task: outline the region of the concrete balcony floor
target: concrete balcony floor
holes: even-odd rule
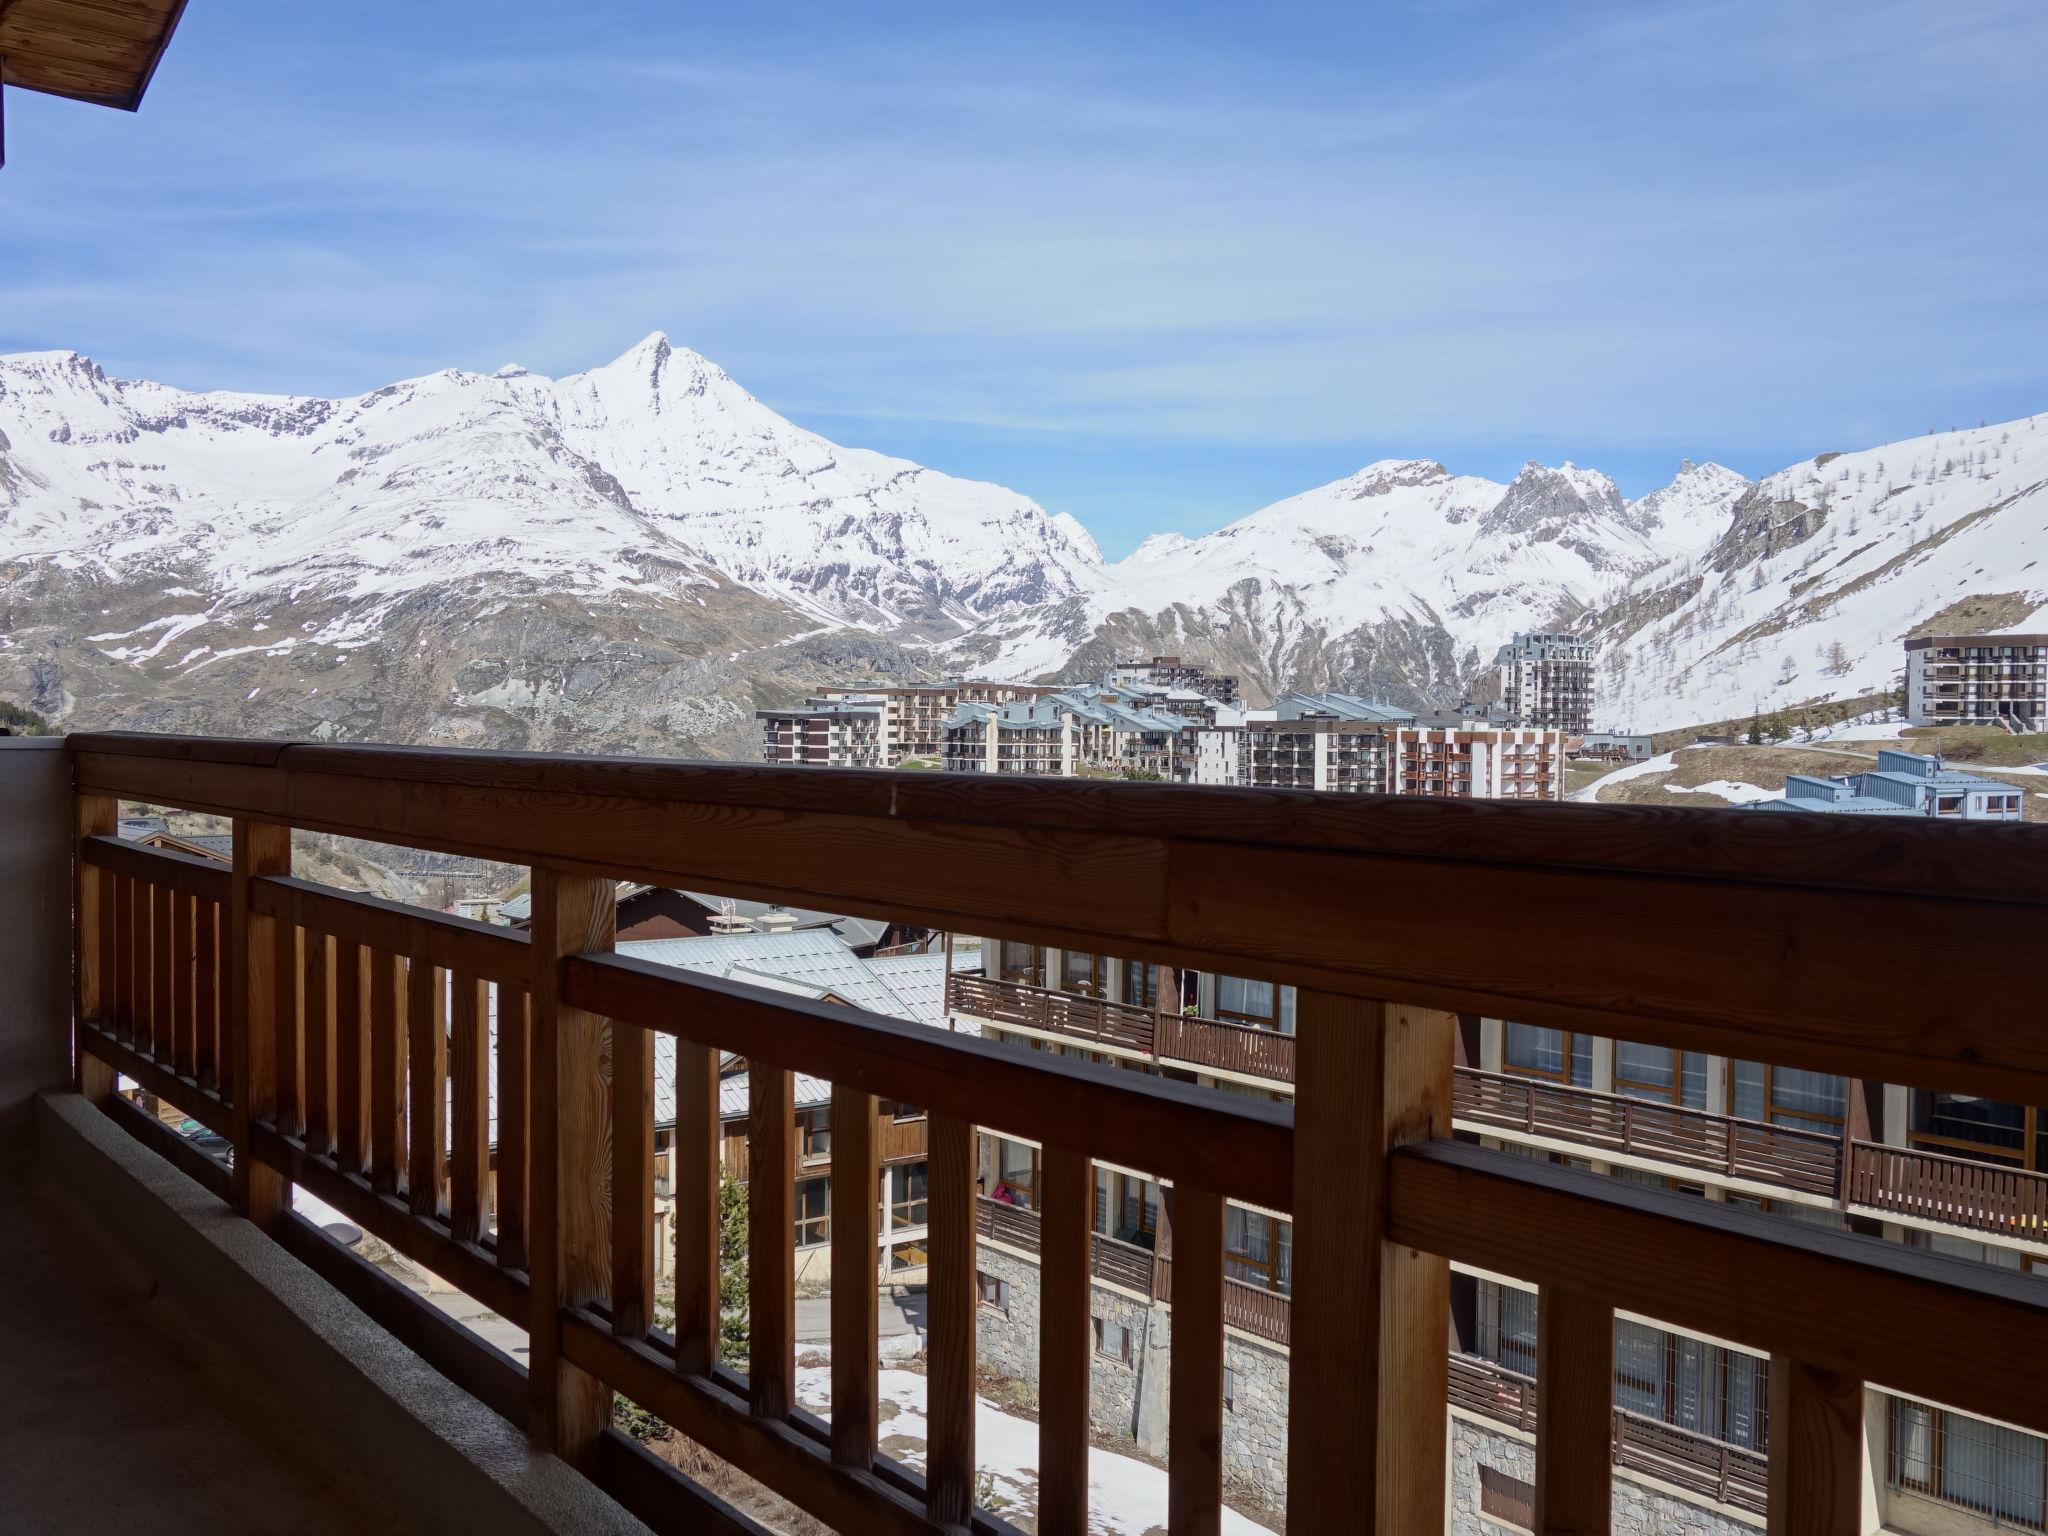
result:
[[[390,1527],[390,1519],[352,1487],[309,1463],[245,1394],[194,1362],[180,1343],[177,1320],[122,1257],[68,1215],[59,1198],[34,1194],[26,1149],[0,1156],[0,1460],[0,1529],[46,1533],[148,1531],[156,1535],[259,1533],[322,1536]]]

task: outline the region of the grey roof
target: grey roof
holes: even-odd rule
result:
[[[1307,692],[1290,690],[1281,694],[1275,701],[1275,714],[1279,720],[1292,720],[1314,715],[1324,715],[1376,723],[1412,723],[1415,717],[1412,712],[1353,695],[1335,692]]]
[[[890,989],[830,929],[800,929],[785,933],[756,932],[622,942],[617,949],[623,954],[710,975],[730,977],[741,971],[749,973],[736,979],[757,981],[766,976],[819,989],[856,1006],[883,1013],[901,1014],[901,1004]]]
[[[900,1016],[942,1027],[946,1021],[945,988],[945,955],[942,950],[927,953],[875,957],[862,962],[882,979],[901,1004]],[[955,972],[978,969],[982,962],[977,950],[957,950],[952,957]]]

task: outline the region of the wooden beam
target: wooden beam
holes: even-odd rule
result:
[[[527,1239],[530,1228],[530,1094],[531,1048],[530,1007],[525,984],[515,986],[497,982],[498,1138],[497,1196],[498,1200],[498,1250],[501,1263],[514,1270],[527,1268]]]
[[[370,976],[371,952],[346,940],[336,942],[334,967],[336,1094],[336,1159],[343,1172],[361,1174],[370,1167],[370,1098],[368,1087],[373,1051],[368,1006],[372,990]]]
[[[2048,1434],[2048,1397],[2037,1389],[2048,1368],[2048,1290],[2024,1274],[1960,1261],[1922,1250],[1456,1142],[1435,1142],[1399,1151],[1391,1161],[1389,1214],[1394,1239],[1484,1271],[1509,1275],[1761,1351],[1796,1354],[1812,1369],[1878,1384]],[[1302,1228],[1297,1228],[1295,1337],[1309,1337],[1300,1303]]]
[[[1536,1536],[1605,1536],[1611,1526],[1614,1413],[1614,1315],[1608,1308],[1565,1291],[1545,1289],[1538,1301],[1538,1411],[1536,1445]]]
[[[234,1089],[235,1203],[244,1215],[266,1228],[274,1228],[290,1208],[289,1184],[254,1154],[257,1124],[278,1113],[276,921],[251,911],[250,887],[264,875],[288,873],[291,866],[291,829],[278,823],[238,820],[234,823],[227,954],[229,981],[227,1031],[234,1043]]]
[[[435,966],[413,959],[408,971],[406,1012],[409,1062],[407,1188],[414,1213],[432,1217],[440,1212],[447,1139],[447,1083],[448,1045],[444,975]]]
[[[332,1153],[335,1143],[335,1081],[336,1069],[334,959],[333,941],[326,935],[309,929],[302,932],[305,1072],[304,1139],[309,1149],[323,1156]]]
[[[830,1305],[832,1454],[836,1464],[865,1471],[872,1465],[877,1450],[879,1345],[878,1338],[879,1203],[882,1193],[877,1101],[873,1096],[844,1085],[833,1085],[831,1105],[833,1204],[830,1235],[833,1283]]]
[[[174,850],[147,847],[120,838],[112,833],[95,833],[84,836],[80,850],[82,861],[95,869],[165,887],[203,900],[226,901],[231,895],[232,868],[217,861]]]
[[[1051,1146],[1043,1152],[1040,1268],[1039,1435],[1039,1521],[1047,1531],[1087,1531],[1091,1364],[1094,1353],[1091,1266],[1093,1182],[1086,1154]]]
[[[1341,1528],[1368,1510],[1374,1530],[1439,1531],[1444,1522],[1446,1353],[1449,1322],[1449,1268],[1442,1258],[1388,1239],[1389,1156],[1393,1149],[1449,1132],[1454,1020],[1447,1014],[1305,992],[1298,996],[1292,1337],[1313,1342],[1290,1357],[1289,1513],[1307,1529]]]
[[[532,1408],[529,1429],[537,1445],[582,1466],[611,1418],[611,1386],[563,1358],[561,1341],[565,1315],[607,1295],[610,1273],[606,1182],[609,1097],[600,1073],[609,1027],[603,1018],[564,1002],[559,989],[562,956],[611,949],[616,927],[615,882],[536,867],[532,874],[530,1119],[531,1125],[530,1211],[532,1323],[529,1362]]]
[[[83,857],[86,840],[113,832],[118,824],[118,804],[111,796],[77,795],[73,797],[74,858],[73,863],[74,959],[73,1042],[78,1091],[91,1102],[103,1105],[115,1096],[116,1080],[112,1068],[83,1049],[82,1027],[88,1022],[107,1023],[115,962],[116,919],[112,876]]]
[[[407,982],[404,958],[379,951],[368,952],[369,1089],[368,1094],[370,1183],[379,1194],[397,1195],[404,1181],[406,1141],[405,1112],[407,1073]]]
[[[612,1272],[609,1298],[614,1331],[625,1337],[644,1337],[654,1323],[654,1034],[630,1025],[612,1024],[611,1028],[611,1210]]]
[[[939,1526],[965,1525],[972,1511],[975,1480],[976,1228],[975,1133],[972,1121],[934,1112],[929,1117],[928,1193],[929,1199],[927,1301],[927,1515]]]
[[[1771,1452],[1768,1468],[1768,1536],[1860,1536],[1865,1529],[1863,1504],[1865,1441],[1863,1416],[1865,1396],[1863,1382],[1816,1368],[1781,1353],[1771,1358],[1769,1420]]]
[[[488,1002],[485,983],[476,977],[451,974],[450,1045],[451,1124],[449,1171],[449,1222],[456,1240],[478,1244],[490,1227],[488,1193],[490,1142],[489,1109],[490,1085]]]
[[[1216,1536],[1221,1529],[1224,1360],[1223,1288],[1224,1203],[1219,1196],[1186,1184],[1173,1189],[1172,1322],[1169,1394],[1169,1529],[1192,1536]]]
[[[794,1191],[797,1159],[792,1075],[761,1060],[748,1060],[749,1108],[747,1127],[749,1166],[749,1349],[748,1376],[751,1409],[757,1416],[774,1420],[786,1419],[794,1406]]]
[[[679,1039],[676,1050],[677,1122],[671,1148],[672,1186],[675,1200],[676,1284],[675,1367],[681,1373],[708,1377],[719,1362],[722,1207],[719,1150],[721,1131],[718,1053]]]
[[[427,962],[434,966],[524,987],[532,965],[529,934],[393,901],[334,889],[291,877],[261,881],[251,896],[256,910],[296,925]]]

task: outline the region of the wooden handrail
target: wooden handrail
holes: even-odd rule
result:
[[[1451,1141],[1453,1007],[1636,1040],[2031,1102],[2048,1099],[2048,1037],[2010,1025],[2033,1006],[2031,980],[2009,958],[2037,947],[2048,919],[2045,829],[1899,826],[1647,807],[1536,806],[795,770],[300,744],[80,735],[70,741],[77,798],[80,1087],[104,1100],[116,1068],[230,1123],[240,1208],[275,1233],[289,1228],[289,1184],[325,1191],[371,1230],[531,1324],[529,1429],[543,1446],[597,1467],[609,1391],[624,1390],[834,1528],[881,1532],[999,1528],[973,1510],[974,1125],[991,1122],[1043,1145],[1057,1220],[1044,1381],[1064,1410],[1041,1420],[1041,1463],[1067,1517],[1076,1513],[1085,1453],[1085,1284],[1094,1246],[1078,1242],[1089,1159],[1154,1169],[1213,1218],[1228,1195],[1295,1218],[1290,1326],[1316,1346],[1290,1358],[1289,1517],[1297,1529],[1440,1527],[1450,1258],[1567,1296],[1574,1338],[1620,1306],[1773,1354],[1774,1407],[1816,1450],[1771,1466],[1773,1510],[1813,1508],[1860,1441],[1858,1382],[1869,1379],[2028,1428],[2047,1429],[2048,1306],[2026,1279]],[[1301,1095],[1294,1108],[1033,1052],[609,955],[618,879],[742,893],[1295,984]],[[822,1075],[851,1103],[887,1097],[931,1110],[931,1413],[928,1476],[801,1426],[794,1387],[791,1180],[752,1180],[754,1352],[743,1380],[716,1362],[716,1059],[726,1049],[750,1059],[755,1166],[792,1173],[789,1074]],[[530,940],[294,879],[293,827],[529,864],[538,915]],[[679,1066],[677,1245],[679,1338],[649,1328],[648,1062],[655,1033],[675,1036]],[[1173,1257],[1203,1325],[1175,1328],[1176,1382],[1218,1382],[1234,1287],[1206,1288],[1223,1261],[1219,1221],[1196,1222]],[[117,796],[235,817],[236,861],[227,874],[108,839]],[[482,987],[496,1000],[500,1136],[498,1241],[486,1229],[474,1101],[451,1144],[440,1130],[451,1063],[476,1095]],[[1198,1528],[1216,1516],[1215,1404],[1178,1402],[1169,1425],[1173,1527]],[[1684,1117],[1623,1100],[1625,1142]],[[1610,1448],[1557,1439],[1546,1464],[1575,1470]],[[835,1369],[835,1394],[873,1373],[860,1354]],[[464,998],[457,1042],[442,1027],[447,996]],[[1557,1411],[1585,1421],[1583,1390]],[[1148,1254],[1155,1291],[1174,1272]]]

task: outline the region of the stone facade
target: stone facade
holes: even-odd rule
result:
[[[1451,1464],[1451,1503],[1449,1525],[1451,1536],[1499,1536],[1509,1528],[1480,1515],[1480,1466],[1487,1466],[1531,1484],[1535,1476],[1534,1450],[1529,1441],[1453,1413],[1448,1448]],[[1757,1536],[1764,1521],[1682,1498],[1617,1471],[1614,1481],[1612,1530],[1619,1536]]]
[[[1133,1361],[1128,1365],[1096,1354],[1091,1375],[1091,1423],[1100,1434],[1133,1442],[1141,1451],[1163,1458],[1166,1452],[1171,1334],[1171,1308],[1098,1286],[1092,1290],[1092,1315],[1130,1330]],[[1223,1470],[1227,1485],[1247,1498],[1281,1508],[1285,1499],[1288,1360],[1283,1353],[1228,1334],[1224,1362],[1232,1374],[1232,1397],[1224,1415]],[[984,1370],[1035,1386],[1038,1374],[1040,1298],[1038,1263],[982,1243],[976,1254],[980,1272],[1009,1286],[1009,1315],[983,1304],[977,1312],[978,1362]]]

